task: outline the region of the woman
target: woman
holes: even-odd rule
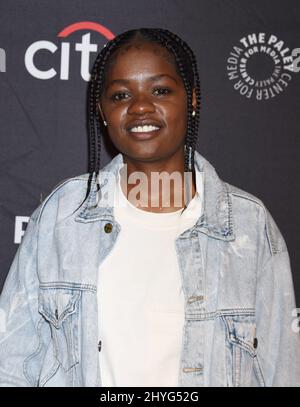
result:
[[[88,102],[90,149],[89,173],[61,182],[32,214],[23,239],[12,264],[1,297],[0,305],[5,314],[5,328],[0,335],[0,383],[5,386],[293,386],[300,384],[300,335],[292,329],[295,300],[288,252],[284,239],[267,209],[258,198],[221,180],[212,165],[195,149],[198,130],[200,99],[200,86],[195,56],[187,44],[173,33],[162,29],[139,29],[126,32],[109,41],[97,57],[92,70]],[[101,133],[111,140],[119,152],[100,172]],[[162,182],[155,183],[155,175],[163,175]]]

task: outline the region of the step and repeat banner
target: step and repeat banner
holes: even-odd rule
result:
[[[272,0],[150,0],[96,0],[6,1],[0,0],[0,122],[1,126],[0,141],[0,291],[3,284],[32,212],[61,180],[88,172],[88,143],[86,125],[86,99],[91,67],[97,54],[108,40],[120,33],[133,28],[156,27],[169,29],[187,41],[197,57],[202,89],[201,115],[197,150],[210,161],[222,179],[257,196],[265,203],[283,234],[289,250],[298,307],[300,307],[299,194],[300,162],[299,158],[300,104],[300,2]],[[107,141],[103,144],[101,163],[102,168],[117,152]]]

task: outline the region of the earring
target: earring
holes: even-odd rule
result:
[[[104,120],[103,119],[104,126],[107,126],[107,122]]]
[[[192,116],[195,116],[196,115],[196,111],[193,111],[192,114]]]

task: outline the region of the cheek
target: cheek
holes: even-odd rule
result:
[[[173,106],[173,108],[169,110],[169,113],[167,119],[168,125],[176,135],[178,133],[181,135],[184,130],[186,129],[187,123],[187,107],[184,103],[179,105]]]
[[[124,123],[126,122],[125,116],[126,118],[126,108],[124,107],[120,107],[116,108],[110,112],[109,111],[108,119],[110,123],[112,129],[120,131],[121,128],[124,127]]]

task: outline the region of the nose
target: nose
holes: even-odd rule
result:
[[[155,112],[155,107],[153,103],[150,99],[149,97],[141,95],[134,97],[128,108],[128,114],[137,114],[141,115],[145,113],[154,112]]]

